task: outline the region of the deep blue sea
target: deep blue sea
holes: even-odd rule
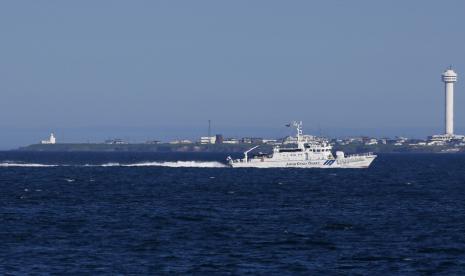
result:
[[[224,154],[158,153],[46,153],[0,152],[0,274],[109,274],[113,275],[156,274],[218,274],[289,275],[346,274],[380,275],[391,274],[465,274],[465,155],[431,154],[402,154],[380,155],[369,169],[236,169],[223,167]]]

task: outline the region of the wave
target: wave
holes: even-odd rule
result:
[[[127,164],[114,162],[102,164],[91,164],[79,165],[59,164],[61,165],[53,164],[25,163],[15,162],[6,162],[0,163],[0,167],[60,167],[64,166],[81,167],[155,167],[190,168],[224,168],[228,166],[220,162],[212,161],[176,161],[172,162],[166,161],[160,161],[158,162],[144,162]]]
[[[0,162],[0,167],[56,167],[60,165],[45,164],[31,163],[26,163],[8,162],[2,162],[1,164]]]
[[[228,167],[224,164],[219,162],[213,161],[177,161],[173,162],[165,161],[160,162],[145,162],[128,164],[114,163],[108,163],[96,166],[109,167],[113,167],[117,166],[122,167],[148,167],[152,166],[159,167],[185,167],[208,168],[221,168]]]

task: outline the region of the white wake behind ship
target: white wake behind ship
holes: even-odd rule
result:
[[[237,168],[368,168],[377,156],[371,153],[346,155],[341,151],[336,151],[336,158],[332,153],[332,147],[326,139],[304,139],[302,132],[302,122],[293,122],[292,126],[296,127],[297,132],[295,146],[293,147],[282,147],[278,145],[273,147],[272,153],[268,154],[259,153],[250,157],[248,156],[251,151],[259,147],[258,145],[246,151],[243,159],[233,159],[229,156],[227,160],[230,167]]]

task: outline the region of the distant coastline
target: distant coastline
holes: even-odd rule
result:
[[[34,144],[16,149],[16,151],[59,152],[140,152],[242,152],[251,147],[251,144],[236,144],[232,145],[228,144],[173,144],[166,143],[154,144],[137,143],[125,144],[85,143],[60,143],[56,144]],[[270,149],[270,145],[263,145],[263,149]]]
[[[152,144],[139,143],[123,144],[84,143],[58,143],[56,144],[35,144],[15,149],[14,151],[54,152],[186,152],[241,153],[257,144],[244,143],[238,144],[202,144],[198,143],[186,144],[172,144],[168,143]],[[353,143],[348,145],[334,144],[334,151],[341,150],[349,154],[369,151],[376,153],[463,153],[465,149],[446,146],[419,146],[403,145],[399,146],[388,144],[369,145]],[[271,150],[271,146],[266,144],[261,144],[257,151],[267,152]]]

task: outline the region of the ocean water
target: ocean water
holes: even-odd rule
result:
[[[297,275],[344,274],[382,275],[387,274],[465,274],[465,155],[415,154],[380,155],[371,168],[364,170],[342,169],[234,169],[224,167],[224,154],[68,153],[33,153],[1,152],[0,157],[0,274],[209,274]]]

